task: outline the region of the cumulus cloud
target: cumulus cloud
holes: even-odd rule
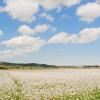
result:
[[[49,44],[53,44],[66,43],[70,42],[73,43],[88,43],[92,42],[96,40],[100,37],[100,28],[87,28],[82,30],[78,33],[80,34],[75,35],[77,34],[74,34],[70,35],[70,34],[63,32],[57,34],[49,39],[48,42]]]
[[[41,5],[47,10],[52,10],[56,8],[60,7],[63,1],[64,0],[42,0]]]
[[[14,37],[12,38],[1,42],[1,45],[5,47],[7,49],[5,50],[0,51],[0,55],[1,54],[4,56],[14,56],[21,55],[29,53],[31,53],[39,51],[41,47],[45,44],[45,40],[40,38],[40,37],[33,36],[37,33],[42,32],[48,31],[47,30],[49,27],[49,25],[45,24],[41,25],[38,25],[34,28],[33,29],[26,25],[21,26],[18,28],[18,32],[22,33],[19,35],[21,36]]]
[[[68,33],[62,32],[60,33],[59,33],[49,39],[48,43],[50,44],[54,43],[53,44],[66,43],[73,41],[74,38],[75,40],[76,36],[77,35],[71,35],[71,37]]]
[[[81,21],[82,20],[86,22],[91,22],[95,20],[95,19],[100,17],[100,1],[98,0],[96,1],[98,2],[89,3],[82,5],[79,7],[78,7],[77,11],[77,15],[81,17]]]
[[[30,49],[26,48],[28,49],[23,48],[25,49],[21,48],[17,48],[15,49],[10,49],[2,50],[0,51],[0,55],[3,57],[17,57],[18,55],[18,57],[23,55],[26,54],[36,52],[40,50],[38,49],[34,49],[36,48],[32,49],[28,48]]]
[[[4,35],[3,34],[3,31],[1,29],[0,31],[0,36]]]
[[[67,6],[67,7],[71,7],[72,6],[80,3],[82,1],[80,0],[63,0],[63,4]]]
[[[36,37],[26,36],[25,35],[21,36],[15,37],[9,40],[7,40],[2,42],[2,45],[4,45],[8,48],[10,48],[10,50],[7,50],[1,52],[4,54],[11,54],[13,57],[13,55],[26,54],[27,53],[39,51],[41,47],[45,44],[45,40],[38,38],[40,37]]]
[[[25,36],[18,36],[20,37],[16,37],[11,39],[7,41],[4,41],[3,44],[4,44],[8,47],[25,47],[28,46],[26,47],[30,46],[28,47],[36,46],[34,47],[39,46],[40,46],[42,42],[43,41],[39,39],[41,38],[35,38],[37,37],[33,38],[35,37]],[[37,44],[38,44],[39,45],[37,45]]]
[[[17,19],[21,21],[30,22],[36,19],[35,18],[33,15],[34,14],[37,12],[38,12],[39,8],[38,9],[38,5],[37,5],[35,0],[34,1],[32,0],[6,0],[4,1],[6,4],[7,5],[3,7],[2,6],[1,11],[4,10],[2,11],[6,12],[11,16],[12,16],[13,19]]]
[[[35,35],[37,33],[45,32],[49,29],[49,25],[45,24],[41,24],[43,25],[38,25],[34,28],[33,29],[26,25],[23,25],[19,27],[18,32],[19,32],[24,35]]]
[[[47,42],[44,40],[38,37],[36,37],[28,35],[21,35],[10,39],[2,42],[2,45],[6,47],[6,50],[0,51],[0,55],[4,56],[8,55],[6,56],[12,56],[21,55],[29,53],[33,53],[34,52],[39,51],[42,46],[48,44],[48,45],[51,44],[60,44],[73,43],[77,44],[75,43],[81,43],[79,44],[85,43],[89,43],[95,41],[100,38],[100,27],[96,28],[86,28],[82,30],[77,34],[72,34],[64,32],[61,32],[51,37]]]
[[[40,16],[51,22],[55,21],[54,20],[53,16],[51,16],[51,15],[46,13],[42,13]]]
[[[28,26],[27,25],[23,25],[18,28],[18,32],[20,32],[20,33],[25,35],[29,35],[33,34],[33,29],[32,29]]]
[[[38,33],[47,31],[49,29],[49,25],[45,24],[41,25],[38,25],[32,30],[36,33]]]
[[[37,19],[36,18],[34,15],[35,14],[40,10],[39,7],[40,6],[42,6],[46,11],[51,10],[58,8],[62,6],[70,7],[72,6],[80,3],[80,0],[4,0],[5,5],[4,7],[0,7],[0,11],[1,13],[4,12],[8,13],[13,19],[17,19],[24,22],[31,22]],[[45,18],[52,19],[51,16],[48,16]]]
[[[80,0],[43,0],[41,3],[42,6],[47,10],[51,10],[57,8],[58,8],[63,5],[63,6],[70,7],[72,6],[80,3]]]
[[[85,28],[87,29],[82,29],[84,30],[80,31],[79,36],[77,42],[80,43],[86,43],[91,42],[97,40],[100,36],[100,28]]]

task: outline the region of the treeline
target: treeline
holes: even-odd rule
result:
[[[58,66],[54,65],[41,64],[33,63],[25,63],[27,64],[23,63],[19,64],[20,63],[13,63],[5,62],[1,62],[0,65],[0,69],[28,69],[41,68],[58,68]]]
[[[82,66],[85,68],[100,68],[100,66],[98,65],[90,65],[92,66],[87,65],[89,66]]]
[[[34,69],[38,68],[36,69],[40,68],[38,69],[47,68],[73,68],[71,69],[75,68],[73,69],[78,68],[100,68],[100,66],[96,65],[91,66],[87,65],[89,66],[84,65],[86,66],[62,66],[50,65],[44,64],[30,63],[14,63],[4,62],[0,62],[0,69]]]

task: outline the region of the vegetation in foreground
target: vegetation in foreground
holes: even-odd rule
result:
[[[100,100],[100,76],[99,69],[90,69],[86,70],[86,69],[81,70],[81,69],[74,70],[69,69],[71,70],[62,69],[64,70],[56,70],[50,71],[52,70],[28,71],[17,71],[11,70],[13,71],[7,70],[0,70],[0,100]]]

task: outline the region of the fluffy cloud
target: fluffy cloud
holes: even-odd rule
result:
[[[87,43],[97,40],[100,36],[100,28],[85,28],[87,29],[83,29],[83,30],[79,32],[80,33],[76,35],[74,34],[70,35],[70,34],[62,32],[57,34],[49,39],[48,42],[49,44],[53,44],[66,43],[70,42],[75,43]]]
[[[41,5],[47,10],[51,10],[57,8],[61,5],[62,1],[63,0],[42,0]]]
[[[8,47],[34,47],[32,46],[37,47],[39,46],[40,47],[42,43],[42,40],[39,38],[34,37],[36,38],[28,36],[18,36],[20,37],[16,37],[11,39],[7,41],[4,41],[3,44],[4,44]]]
[[[41,47],[45,44],[45,40],[41,39],[40,38],[40,37],[33,36],[37,33],[44,32],[48,30],[49,29],[49,25],[45,24],[42,25],[38,25],[34,28],[33,29],[26,25],[23,25],[18,28],[18,32],[22,34],[21,35],[10,39],[2,42],[1,44],[6,47],[6,50],[0,51],[0,55],[1,54],[5,56],[7,55],[8,56],[13,56],[25,54],[34,52],[39,51]],[[2,31],[0,31],[1,35],[3,34]]]
[[[67,6],[67,7],[71,7],[72,6],[80,3],[80,0],[63,0],[63,4]]]
[[[0,51],[0,55],[3,57],[14,57],[21,56],[25,54],[36,52],[40,49],[34,49],[36,48],[32,49],[28,48],[30,49],[26,48],[28,49],[23,48],[25,49],[21,48],[17,48],[15,49],[10,49],[2,50]]]
[[[41,16],[42,17],[43,17],[47,20],[51,22],[55,21],[54,20],[53,16],[51,16],[51,15],[46,13],[42,13]]]
[[[63,5],[64,6],[71,7],[72,6],[80,3],[80,0],[43,0],[41,3],[42,6],[47,10],[51,10],[57,8],[58,8]]]
[[[50,44],[54,43],[53,44],[63,43],[67,43],[73,41],[76,37],[76,35],[74,35],[70,36],[68,33],[62,32],[60,33],[59,33],[49,39],[48,43]]]
[[[3,51],[3,55],[4,54],[19,55],[20,53],[20,55],[23,54],[24,54],[32,52],[36,52],[36,51],[40,50],[40,49],[45,43],[46,42],[38,37],[34,37],[26,36],[25,35],[23,36],[15,37],[9,40],[5,41],[2,42],[2,45],[4,45],[8,48],[10,48],[10,50]]]
[[[72,6],[80,3],[80,0],[4,0],[5,5],[4,7],[0,7],[0,11],[1,13],[4,12],[8,13],[13,19],[17,19],[24,22],[31,22],[35,20],[37,18],[33,15],[35,14],[40,10],[39,7],[40,6],[41,6],[48,11],[48,10],[52,10],[60,7],[63,6],[71,7]],[[47,17],[50,21],[51,17],[52,16],[47,16],[46,19]]]
[[[77,11],[77,15],[81,17],[81,20],[88,22],[92,22],[93,21],[97,18],[100,17],[100,1],[98,0],[96,1],[98,2],[88,3],[84,5],[80,5],[82,6],[78,7]]]
[[[49,25],[45,24],[41,25],[38,25],[34,28],[33,29],[26,25],[23,25],[19,27],[18,32],[19,32],[24,35],[35,35],[37,33],[45,32],[49,29]]]
[[[77,34],[71,34],[64,32],[59,33],[52,37],[47,41],[47,44],[45,40],[38,38],[40,37],[35,37],[28,35],[23,35],[16,37],[13,38],[2,42],[2,45],[6,47],[6,50],[0,51],[0,55],[5,56],[12,56],[21,55],[29,53],[33,53],[34,52],[39,51],[42,46],[48,44],[48,45],[51,44],[59,44],[74,43],[89,43],[94,41],[100,38],[100,27],[96,28],[86,28],[82,30]]]
[[[2,41],[1,45],[5,46],[6,50],[0,51],[0,54],[2,54],[2,56],[14,56],[21,55],[29,53],[31,53],[39,51],[41,47],[45,44],[45,40],[44,40],[39,37],[33,36],[34,35],[37,33],[42,32],[48,31],[47,30],[49,27],[49,25],[44,24],[42,25],[38,25],[34,28],[32,30],[29,26],[25,25],[19,27],[18,32],[22,33],[21,34],[20,36],[14,37],[8,40]]]
[[[0,36],[4,35],[3,34],[3,31],[1,29],[0,31]]]
[[[100,28],[85,28],[87,29],[82,29],[84,30],[80,31],[79,36],[77,42],[80,43],[86,43],[91,42],[97,40],[100,36]]]
[[[36,33],[43,32],[47,31],[49,29],[49,25],[45,24],[41,25],[37,25],[34,29],[35,34]]]
[[[23,25],[19,27],[18,32],[20,32],[20,33],[25,35],[29,35],[33,34],[33,28],[32,30],[29,26],[25,25]]]
[[[11,16],[12,16],[13,19],[19,19],[21,21],[26,21],[30,22],[36,19],[35,18],[33,15],[34,14],[37,12],[38,12],[39,8],[38,9],[38,5],[37,5],[35,0],[6,0],[4,1],[6,4],[6,6],[0,9],[3,9],[4,12],[6,12]]]

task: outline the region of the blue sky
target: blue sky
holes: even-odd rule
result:
[[[23,62],[27,62],[44,63],[48,64],[67,65],[89,65],[100,64],[100,11],[100,0],[55,0],[57,1],[51,0],[14,0],[16,1],[10,0],[0,0],[0,61],[4,61],[17,62],[21,63]]]

